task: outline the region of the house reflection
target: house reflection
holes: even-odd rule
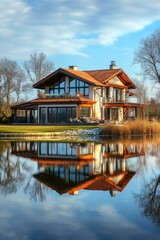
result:
[[[12,154],[17,154],[21,156],[30,158],[32,160],[37,162],[38,172],[33,176],[39,181],[60,194],[64,194],[66,193],[75,195],[80,190],[94,190],[109,191],[112,196],[116,196],[117,192],[122,191],[133,177],[135,173],[132,167],[136,158],[144,155],[144,151],[143,147],[137,146],[135,144],[109,143],[105,143],[101,144],[92,142],[88,143],[58,142],[14,142],[12,145]]]

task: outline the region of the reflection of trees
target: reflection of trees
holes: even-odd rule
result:
[[[143,208],[143,213],[145,216],[150,218],[155,225],[160,226],[160,174],[158,177],[152,178],[150,182],[144,185],[144,187],[141,193],[142,194],[135,194],[135,197],[138,202],[140,207]]]
[[[39,182],[34,179],[33,178],[32,176],[28,181],[24,188],[24,192],[27,194],[27,192],[30,196],[30,199],[36,201],[44,201],[46,198],[45,193],[45,189],[42,183]]]
[[[24,189],[25,194],[29,194],[31,199],[35,201],[40,200],[38,201],[43,201],[45,198],[44,188],[43,188],[41,183],[32,178],[31,168],[26,162],[22,162],[19,157],[12,159],[10,153],[10,144],[8,143],[4,143],[0,142],[0,192],[5,195],[13,193],[18,191],[18,189]]]
[[[16,160],[12,161],[10,159],[10,145],[8,144],[7,143],[5,153],[4,151],[2,155],[1,153],[0,170],[0,189],[2,193],[6,195],[17,191],[18,187],[20,187],[21,186],[25,179],[25,173],[30,171],[30,170],[26,163],[21,162],[18,157]]]

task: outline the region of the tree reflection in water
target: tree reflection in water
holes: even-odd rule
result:
[[[151,179],[150,180],[149,182],[144,184],[143,189],[142,189],[140,194],[134,194],[135,199],[138,201],[139,205],[142,209],[143,210],[142,214],[147,217],[151,219],[154,224],[159,227],[160,225],[160,175],[158,175]]]
[[[46,193],[47,189],[42,183],[37,181],[31,176],[31,177],[27,183],[24,187],[24,190],[25,194],[29,194],[31,200],[37,201],[41,201],[41,202],[45,200],[46,200]]]
[[[21,162],[20,158],[18,157],[12,161],[10,154],[11,147],[9,143],[0,143],[0,156],[1,154],[0,163],[0,191],[5,195],[7,195],[12,193],[17,192],[18,189],[22,187],[25,181],[26,177],[26,173],[27,173],[31,172],[31,168],[27,164],[26,162]]]
[[[27,160],[23,161],[22,160],[19,153],[13,157],[12,152],[12,148],[13,142],[12,144],[3,142],[0,142],[0,192],[6,196],[6,195],[14,193],[21,189],[22,190],[27,194],[29,195],[31,200],[38,201],[42,201],[46,199],[44,190],[47,190],[45,186],[41,183],[35,180],[32,176],[32,167],[30,166],[30,162],[26,161]]]

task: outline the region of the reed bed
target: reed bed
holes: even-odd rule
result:
[[[151,136],[155,135],[160,134],[160,122],[155,122],[157,121],[152,122],[147,120],[136,119],[135,121],[125,123],[120,125],[106,124],[106,126],[100,131],[100,135],[108,137],[106,136],[127,137]]]

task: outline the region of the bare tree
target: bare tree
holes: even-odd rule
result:
[[[20,93],[23,91],[23,87],[25,86],[25,79],[24,72],[21,68],[17,63],[16,61],[10,60],[6,58],[2,58],[1,60],[0,58],[0,82],[1,86],[0,87],[1,93],[1,97],[2,101],[6,103],[7,106],[10,106],[11,102],[11,101],[13,98],[18,99],[15,101],[19,100]]]
[[[53,71],[54,65],[55,64],[51,61],[47,60],[46,55],[42,52],[38,53],[40,54],[34,53],[33,52],[30,56],[30,59],[25,61],[24,64],[24,68],[32,84],[33,84],[40,80],[46,76]]]
[[[136,88],[134,92],[136,95],[139,103],[142,103],[147,104],[148,102],[148,91],[146,83],[145,85],[145,80],[133,79],[135,80],[133,80],[137,88]]]
[[[139,47],[135,52],[134,63],[140,64],[141,70],[143,75],[154,82],[154,84],[160,84],[160,29],[157,29],[156,31],[152,33],[149,37],[146,38],[141,40],[140,43]]]
[[[15,95],[14,102],[17,103],[21,101],[23,100],[21,99],[23,99],[21,95],[22,93],[26,93],[28,92],[30,88],[30,84],[26,82],[25,83],[26,78],[25,73],[22,71],[20,71],[19,75],[15,80],[14,91]]]
[[[158,91],[157,92],[155,98],[158,104],[159,102],[160,104],[160,90]]]

